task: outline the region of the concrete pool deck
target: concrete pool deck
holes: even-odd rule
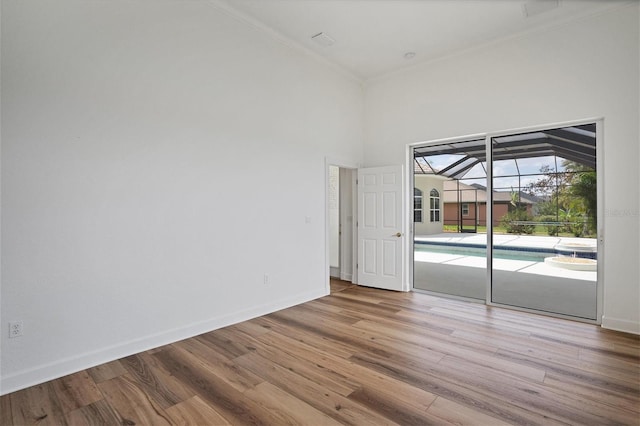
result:
[[[538,260],[501,259],[496,256],[493,260],[492,302],[589,319],[596,319],[597,271],[578,271],[551,266],[543,261],[545,256],[555,256],[556,246],[560,244],[584,244],[588,246],[596,246],[596,239],[535,236],[495,235],[494,236],[494,247],[517,252],[537,252]],[[414,288],[445,294],[483,300],[486,295],[486,277],[487,259],[482,254],[482,248],[486,246],[487,238],[486,234],[459,234],[445,233],[433,235],[415,237],[414,264]]]
[[[597,271],[578,271],[551,266],[543,262],[507,259],[494,259],[493,266],[495,270],[517,272],[563,278],[591,281],[595,282],[597,279]],[[460,254],[437,253],[425,251],[414,251],[414,262],[421,262],[436,263],[486,269],[487,265],[486,258],[479,256],[468,256]]]

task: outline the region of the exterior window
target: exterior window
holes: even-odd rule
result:
[[[414,188],[414,222],[423,222],[423,193],[419,188]]]
[[[440,222],[440,197],[439,192],[435,189],[430,190],[430,222]]]
[[[469,204],[467,203],[463,203],[461,208],[462,216],[469,216]]]

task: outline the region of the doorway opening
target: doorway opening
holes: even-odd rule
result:
[[[327,175],[327,228],[328,250],[329,277],[349,282],[354,282],[354,248],[355,232],[354,209],[356,169],[349,168],[336,165],[328,164]]]
[[[434,142],[413,147],[414,179],[414,289],[594,322],[600,322],[602,253],[599,235],[601,184],[597,177],[601,171],[596,142],[601,131],[599,122],[583,122],[537,129]]]

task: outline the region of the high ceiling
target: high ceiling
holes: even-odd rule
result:
[[[291,42],[314,52],[360,79],[365,81],[421,62],[433,60],[478,46],[532,31],[542,31],[558,25],[628,3],[622,0],[212,0],[243,19]],[[320,44],[311,37],[322,32],[335,41],[329,46]]]

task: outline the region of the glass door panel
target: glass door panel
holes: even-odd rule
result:
[[[481,300],[486,300],[487,271],[486,246],[487,242],[486,225],[486,179],[485,139],[479,139],[414,148],[414,289]]]
[[[492,230],[491,234],[492,264],[491,297],[492,302],[593,320],[597,319],[597,225],[596,124],[590,124],[501,137],[492,138]]]

